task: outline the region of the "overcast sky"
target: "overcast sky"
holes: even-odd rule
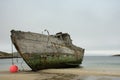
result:
[[[120,4],[120,0],[0,0],[0,51],[12,52],[11,51],[11,50],[10,30],[14,29],[17,30],[28,31],[40,33],[45,29],[49,30],[50,34],[54,34],[57,32],[66,32],[70,34],[74,44],[78,46],[86,49],[86,51],[85,55],[93,55],[91,54],[98,55],[102,55],[100,54],[109,55],[119,53],[120,53]]]

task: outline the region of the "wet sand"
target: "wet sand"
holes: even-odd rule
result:
[[[20,71],[16,73],[11,73],[8,71],[1,71],[0,74],[0,80],[120,80],[120,72],[118,71],[98,70],[93,69],[95,70],[89,69],[90,70],[85,69],[81,69],[71,68],[69,69],[51,69],[41,70],[37,72],[33,72],[28,70],[29,71]]]

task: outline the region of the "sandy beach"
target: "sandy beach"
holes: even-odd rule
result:
[[[4,71],[0,72],[0,79],[3,80],[120,80],[120,75],[119,71],[113,71],[97,70],[93,69],[95,70],[90,69],[92,70],[80,69],[70,68],[68,69],[51,69],[41,70],[36,72],[28,71],[30,70],[26,71],[20,71],[16,73],[11,73],[8,71]]]

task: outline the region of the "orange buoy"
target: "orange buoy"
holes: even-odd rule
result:
[[[10,69],[9,69],[11,73],[19,72],[18,71],[18,66],[14,65],[10,66]]]

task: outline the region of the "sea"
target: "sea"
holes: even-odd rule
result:
[[[112,70],[116,72],[120,72],[120,57],[114,56],[84,56],[83,61],[79,68],[76,68],[76,69],[80,70],[78,69],[80,68],[88,70],[93,70],[91,69],[96,70],[94,69],[99,70],[105,71],[105,70],[109,71],[109,70],[111,71]],[[29,66],[26,64],[22,58],[16,58],[12,59],[13,58],[9,59],[0,59],[0,72],[5,71],[9,71],[9,69],[12,64],[13,63],[18,66],[19,70],[22,71],[27,70],[31,70]],[[120,80],[120,77],[110,76],[84,76],[86,77],[81,77],[78,79],[75,80]]]
[[[97,69],[100,70],[98,69],[105,70],[103,69],[107,70],[105,69],[116,71],[120,71],[120,57],[116,56],[84,56],[82,64],[81,63],[80,68],[83,67],[81,68],[88,69]],[[15,59],[9,58],[11,59],[0,59],[0,71],[9,71],[9,69],[12,64],[12,62],[19,67],[19,70],[31,70],[29,66],[26,64],[22,58],[13,58]]]
[[[107,70],[120,71],[120,56],[85,56],[81,65],[83,68],[88,69],[98,69],[99,71],[99,69],[103,70]]]

